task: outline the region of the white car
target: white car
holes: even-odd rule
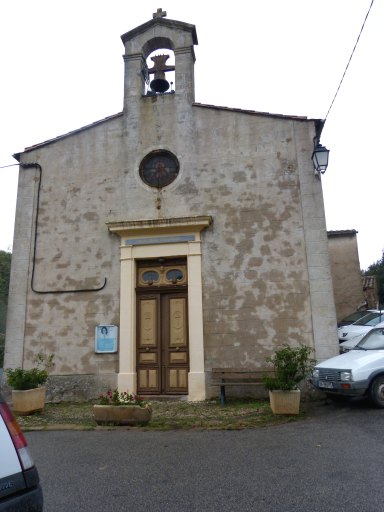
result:
[[[352,324],[347,326],[343,326],[338,329],[338,337],[340,343],[350,340],[354,338],[365,334],[378,324],[384,321],[384,311],[380,312],[371,312],[366,315]]]
[[[344,353],[349,351],[356,347],[356,345],[374,328],[372,327],[368,333],[362,334],[358,336],[356,336],[344,342],[340,343],[339,347],[340,349],[340,353]],[[384,322],[380,322],[382,323],[378,323],[375,327],[376,328],[384,327]]]
[[[26,440],[7,404],[0,394],[0,512],[43,512],[43,496],[39,481],[39,476],[30,453]]]
[[[356,311],[345,317],[341,320],[338,322],[337,326],[340,327],[350,325],[365,316],[371,312],[379,312],[379,310],[373,309],[370,309],[366,310],[362,310]]]
[[[340,355],[324,361],[316,365],[313,371],[311,381],[315,388],[323,391],[329,396],[369,396],[376,406],[384,409],[384,327],[379,327],[373,329],[363,337],[354,349]]]

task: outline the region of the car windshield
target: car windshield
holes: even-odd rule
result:
[[[372,350],[384,350],[384,328],[377,328],[370,331],[356,346],[357,349]]]
[[[373,326],[384,320],[384,312],[380,313],[370,313],[365,316],[359,320],[358,320],[352,325],[369,326]]]
[[[368,314],[367,311],[358,311],[349,315],[341,320],[342,323],[351,323],[351,324],[355,322]]]

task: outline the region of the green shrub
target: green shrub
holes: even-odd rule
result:
[[[310,374],[315,362],[310,356],[312,348],[302,345],[298,347],[292,347],[288,345],[284,345],[277,350],[273,356],[266,358],[267,362],[273,365],[275,374],[274,376],[264,376],[264,386],[269,390],[282,390],[286,391],[296,389],[301,381]]]
[[[46,356],[40,352],[33,361],[37,364],[34,368],[27,370],[19,367],[11,369],[10,368],[5,370],[8,384],[15,390],[29,390],[40,386],[47,381],[50,369],[54,366],[54,355]]]

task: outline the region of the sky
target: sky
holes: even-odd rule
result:
[[[188,2],[181,0],[154,1],[90,0],[13,0],[0,5],[0,55],[1,83],[0,106],[0,167],[17,163],[12,155],[31,145],[50,139],[122,111],[123,99],[123,46],[120,35],[150,20],[159,7],[168,12],[166,17],[196,25],[198,44],[195,48],[195,99],[198,103],[327,120],[320,140],[330,151],[329,167],[322,178],[327,230],[356,229],[361,269],[381,259],[384,248],[384,229],[379,227],[384,187],[381,123],[384,118],[384,74],[382,69],[384,41],[384,0],[375,0],[338,94],[329,113],[329,109],[349,60],[372,0],[254,0]],[[17,190],[18,166],[0,168],[0,249],[11,251]]]

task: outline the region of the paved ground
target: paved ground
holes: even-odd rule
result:
[[[300,422],[265,428],[237,431],[202,431],[142,432],[134,430],[75,432],[29,432],[27,436],[42,479],[47,512],[81,511],[104,512],[210,511],[225,512],[241,511],[284,512],[378,512],[383,510],[382,498],[384,410],[373,409],[366,401],[356,401],[347,404],[315,403],[310,418]]]

